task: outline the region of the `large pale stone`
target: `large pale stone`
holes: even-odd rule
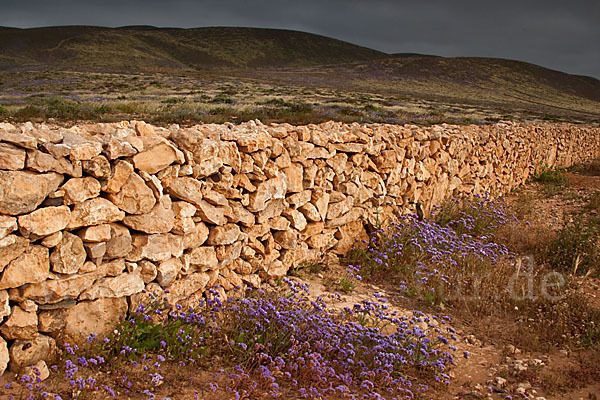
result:
[[[9,368],[11,372],[20,373],[27,367],[35,365],[42,360],[53,361],[58,354],[55,340],[51,337],[39,334],[35,338],[23,340],[19,339],[14,341],[9,350],[10,358]]]
[[[47,236],[42,239],[40,243],[43,246],[48,248],[52,248],[58,245],[62,239],[63,237],[63,233],[64,232],[60,231],[59,232],[55,232],[54,234]]]
[[[184,200],[197,206],[201,203],[203,196],[202,194],[203,186],[201,182],[193,178],[189,177],[182,177],[174,179],[168,186],[168,191],[173,198]]]
[[[0,319],[4,317],[9,316],[11,312],[11,308],[9,302],[9,296],[8,291],[4,290],[0,290]]]
[[[357,207],[353,207],[349,212],[344,215],[340,217],[329,220],[327,220],[325,224],[327,228],[335,228],[360,219],[360,217],[364,214],[364,210]]]
[[[293,163],[292,165],[284,169],[284,173],[286,178],[287,188],[287,193],[294,193],[303,191],[303,169],[302,165],[297,163]]]
[[[149,235],[143,234],[132,234],[132,244],[133,248],[131,252],[127,255],[127,259],[131,261],[138,261],[144,258],[154,261],[162,261],[172,257],[171,246],[169,239],[169,235],[165,234],[153,234]]]
[[[325,221],[327,213],[329,202],[330,195],[322,190],[314,190],[312,196],[311,203],[314,204],[319,214],[322,221]]]
[[[147,260],[142,260],[137,263],[139,267],[138,272],[145,285],[151,282],[156,278],[158,273],[157,268],[155,264]]]
[[[239,237],[241,232],[239,226],[235,224],[230,223],[222,226],[217,226],[210,229],[210,231],[207,242],[210,245],[225,245],[234,243]]]
[[[205,222],[217,225],[224,225],[227,221],[222,208],[216,207],[201,199],[197,205],[197,215]]]
[[[131,143],[114,138],[109,138],[104,144],[104,153],[111,161],[120,157],[128,157],[136,154],[137,150]]]
[[[328,220],[335,219],[345,214],[350,211],[353,205],[353,198],[348,196],[345,200],[335,203],[331,203],[328,208],[326,218]]]
[[[90,288],[86,290],[79,296],[79,300],[94,300],[100,298],[120,298],[138,293],[144,289],[145,285],[140,275],[135,273],[125,273],[115,277],[110,277],[102,278],[97,281]]]
[[[273,199],[268,202],[263,210],[259,212],[255,223],[262,224],[268,220],[274,217],[281,215],[284,210],[289,207],[287,203],[286,203],[285,199]]]
[[[109,259],[114,258],[120,257],[124,257],[131,251],[132,247],[132,240],[130,232],[128,228],[120,224],[115,223],[110,224],[111,236],[110,240],[106,242],[106,250],[105,257]]]
[[[103,184],[102,190],[108,193],[118,193],[123,185],[127,182],[130,176],[134,170],[133,166],[127,161],[120,160],[115,164],[112,176]]]
[[[24,238],[20,236],[10,235],[0,240],[0,272],[13,260],[20,256],[29,246],[29,241]]]
[[[80,294],[91,286],[99,276],[101,271],[97,273],[93,273],[64,276],[57,279],[49,279],[39,283],[31,284],[19,289],[19,293],[20,297],[34,301],[38,304],[55,304],[67,300],[76,300]],[[105,265],[104,270],[108,270]]]
[[[181,302],[195,293],[204,290],[210,279],[207,273],[200,272],[198,273],[194,273],[172,283],[169,288],[169,292],[166,296],[169,304],[173,305]]]
[[[191,233],[184,235],[183,238],[184,249],[188,249],[193,248],[200,246],[205,243],[208,237],[209,232],[209,228],[203,222],[195,223],[195,230]]]
[[[101,188],[99,181],[91,177],[86,177],[82,178],[70,178],[61,188],[64,192],[64,204],[69,205],[79,203],[92,198],[99,196]]]
[[[321,221],[321,216],[319,213],[318,209],[311,203],[307,203],[299,207],[299,211],[303,214],[308,221],[315,222]]]
[[[82,173],[81,165],[78,164],[74,165],[67,159],[63,157],[58,157],[56,158],[49,154],[47,154],[37,150],[27,151],[27,156],[26,167],[37,172],[55,172],[72,176],[80,177]]]
[[[25,164],[26,152],[22,149],[7,143],[0,143],[0,169],[9,170],[19,170],[23,169]]]
[[[15,288],[27,283],[34,283],[43,281],[49,276],[49,264],[48,249],[41,246],[31,246],[21,255],[9,263],[0,279],[0,289]]]
[[[218,260],[216,256],[216,252],[214,247],[210,246],[201,246],[193,249],[188,255],[188,259],[190,264],[194,266],[199,270],[210,270],[218,268]]]
[[[12,132],[8,132],[4,130],[0,130],[0,141],[9,143],[23,148],[32,149],[37,149],[37,142],[36,138],[25,133]]]
[[[36,311],[28,312],[24,310],[19,306],[12,307],[12,312],[8,319],[0,327],[0,332],[5,339],[33,339],[38,333],[38,321]]]
[[[339,227],[338,232],[336,232],[334,236],[338,241],[332,250],[333,254],[343,255],[347,255],[350,250],[356,245],[358,241],[370,239],[361,221],[356,220]]]
[[[4,238],[9,234],[17,229],[17,218],[1,215],[0,216],[0,239]]]
[[[161,143],[152,148],[136,154],[133,158],[133,162],[136,169],[146,172],[150,174],[154,174],[162,170],[174,162],[178,159],[175,148],[166,143]]]
[[[79,237],[68,232],[64,232],[62,240],[60,242],[52,252],[50,256],[50,261],[54,272],[65,274],[73,274],[77,273],[84,263],[86,259],[86,252],[84,248],[82,240]]]
[[[235,201],[232,201],[229,203],[231,211],[227,216],[228,220],[233,223],[238,223],[244,226],[248,227],[254,225],[255,221],[255,215],[249,211],[240,203]]]
[[[55,192],[58,187],[62,182],[63,176],[56,173],[38,174],[28,171],[0,171],[0,214],[16,215],[30,212],[36,209],[44,200],[49,194]]]
[[[273,236],[275,240],[282,248],[290,250],[291,249],[295,249],[297,245],[297,233],[292,230],[283,231],[275,232]]]
[[[128,307],[126,298],[101,298],[94,301],[86,302],[81,302],[66,311],[64,335],[67,340],[71,340],[77,343],[83,343],[90,333],[94,333],[101,337],[106,336],[113,328],[114,323],[126,314]]]
[[[32,236],[33,239],[49,235],[62,230],[68,225],[71,217],[71,210],[66,206],[60,206],[58,207],[47,207],[38,209],[27,215],[22,215],[18,217],[19,229],[20,233],[26,237]]]
[[[165,233],[171,231],[174,225],[175,219],[175,215],[172,208],[171,200],[169,195],[164,195],[148,214],[124,216],[123,224],[135,230],[147,233]]]
[[[78,235],[83,241],[88,242],[108,242],[111,238],[111,226],[108,224],[102,224],[84,228],[79,231]]]
[[[329,232],[322,232],[324,233],[314,235],[307,239],[306,242],[309,246],[313,248],[322,250],[326,250],[334,246],[337,241],[334,236],[334,230]]]
[[[253,212],[257,212],[263,210],[266,206],[267,202],[272,199],[284,199],[287,188],[286,182],[283,173],[281,176],[262,182],[259,184],[256,191],[250,195],[250,203],[248,209]]]
[[[105,242],[96,243],[86,242],[84,245],[85,250],[89,258],[98,264],[101,263],[103,258],[106,253],[106,249],[107,247]]]
[[[213,205],[218,206],[227,206],[228,202],[224,195],[218,192],[211,190],[204,192],[203,198],[204,200]]]
[[[157,275],[156,279],[159,284],[163,287],[167,287],[176,279],[179,272],[183,268],[183,264],[179,259],[175,258],[171,258],[162,262],[161,262],[157,268]]]
[[[137,173],[132,173],[125,184],[120,189],[117,193],[109,193],[108,198],[118,207],[122,210],[130,214],[144,214],[150,212],[156,202],[152,189],[148,187],[142,178]]]
[[[306,229],[307,221],[303,214],[299,211],[294,209],[287,209],[282,211],[282,216],[286,218],[290,221],[292,227],[293,227],[299,231]]]
[[[93,198],[80,203],[76,204],[71,214],[71,220],[67,227],[70,230],[82,227],[120,221],[124,218],[125,213],[107,199],[101,198]]]
[[[101,155],[99,155],[94,157],[90,160],[82,161],[82,165],[83,171],[87,174],[99,179],[106,179],[110,177],[111,173],[111,168],[110,163],[107,158]]]
[[[9,362],[9,358],[10,358],[8,349],[6,341],[1,337],[0,338],[0,376],[5,372]]]

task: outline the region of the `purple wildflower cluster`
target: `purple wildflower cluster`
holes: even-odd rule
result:
[[[415,215],[401,216],[399,221],[391,224],[385,229],[380,229],[372,233],[368,241],[362,240],[367,247],[363,250],[356,250],[350,253],[350,258],[354,263],[348,267],[355,274],[362,269],[363,276],[392,271],[397,274],[397,282],[400,289],[413,294],[420,293],[435,301],[439,301],[440,293],[452,286],[451,272],[455,272],[468,263],[486,263],[493,266],[503,257],[511,255],[505,245],[494,242],[493,231],[514,217],[508,215],[505,204],[500,200],[493,200],[486,196],[462,202],[454,201],[435,208],[430,219],[419,220]]]
[[[184,309],[179,306],[170,311],[152,306],[139,306],[135,313],[121,322],[110,336],[100,340],[92,334],[86,349],[66,344],[61,368],[54,367],[55,374],[66,381],[61,390],[51,392],[41,380],[23,374],[23,391],[18,398],[55,400],[70,398],[72,393],[118,399],[122,395],[143,394],[149,399],[164,399],[161,385],[168,379],[164,365],[179,365],[177,374],[195,374],[194,369],[203,368],[219,359],[225,369],[218,372],[212,381],[202,383],[195,393],[210,393],[218,391],[233,398],[280,398],[291,395],[297,398],[411,399],[428,389],[424,382],[449,383],[448,369],[454,362],[452,340],[456,340],[453,330],[447,324],[448,317],[429,317],[415,310],[409,318],[389,311],[386,299],[376,293],[373,300],[339,310],[329,307],[322,298],[310,300],[308,286],[285,279],[291,289],[277,294],[255,291],[221,301],[216,290],[195,309]]]

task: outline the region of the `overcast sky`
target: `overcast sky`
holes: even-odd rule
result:
[[[151,25],[164,27],[240,26],[294,29],[329,36],[390,53],[411,52],[448,56],[475,56],[508,58],[530,62],[569,73],[588,75],[600,78],[600,0],[376,0],[102,0],[0,0],[0,25],[23,28],[58,25],[96,25],[113,27],[127,25]]]

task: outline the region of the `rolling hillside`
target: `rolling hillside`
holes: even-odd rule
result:
[[[224,116],[231,114],[242,119],[251,118],[257,107],[273,101],[269,94],[286,97],[286,103],[310,103],[324,119],[330,114],[330,104],[345,98],[345,103],[334,106],[333,117],[350,116],[357,120],[398,121],[443,120],[462,121],[507,118],[543,118],[589,122],[600,121],[600,79],[569,74],[514,60],[469,57],[449,58],[410,53],[388,54],[324,36],[288,30],[222,27],[184,29],[135,26],[112,28],[85,26],[62,26],[30,29],[0,28],[0,106],[9,106],[5,113],[14,113],[18,104],[38,105],[40,97],[58,97],[81,101],[95,99],[97,94],[106,94],[103,98],[111,100],[127,99],[142,102],[161,102],[172,96],[187,96],[188,101],[210,104],[220,103],[218,95],[230,96],[239,88],[246,87],[246,99],[239,93],[219,107]],[[215,113],[210,107],[188,107],[187,114]],[[159,106],[146,107],[136,103],[134,108],[155,111]],[[375,103],[359,100],[371,98]]]

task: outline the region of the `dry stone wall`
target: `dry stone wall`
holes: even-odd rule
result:
[[[527,125],[504,123],[488,126],[458,126],[442,125],[430,127],[328,123],[307,126],[265,125],[255,121],[239,125],[199,125],[188,129],[174,125],[166,129],[135,121],[116,124],[88,124],[68,128],[28,123],[17,126],[0,124],[0,373],[9,367],[13,372],[53,357],[58,340],[81,340],[90,333],[106,333],[106,322],[116,320],[152,292],[166,297],[170,303],[193,301],[208,287],[256,286],[284,275],[293,264],[318,258],[322,253],[345,254],[356,239],[365,238],[365,224],[411,210],[408,201],[421,201],[427,209],[447,197],[489,193],[500,196],[525,181],[538,165],[566,166],[600,156],[600,128],[559,124]]]

